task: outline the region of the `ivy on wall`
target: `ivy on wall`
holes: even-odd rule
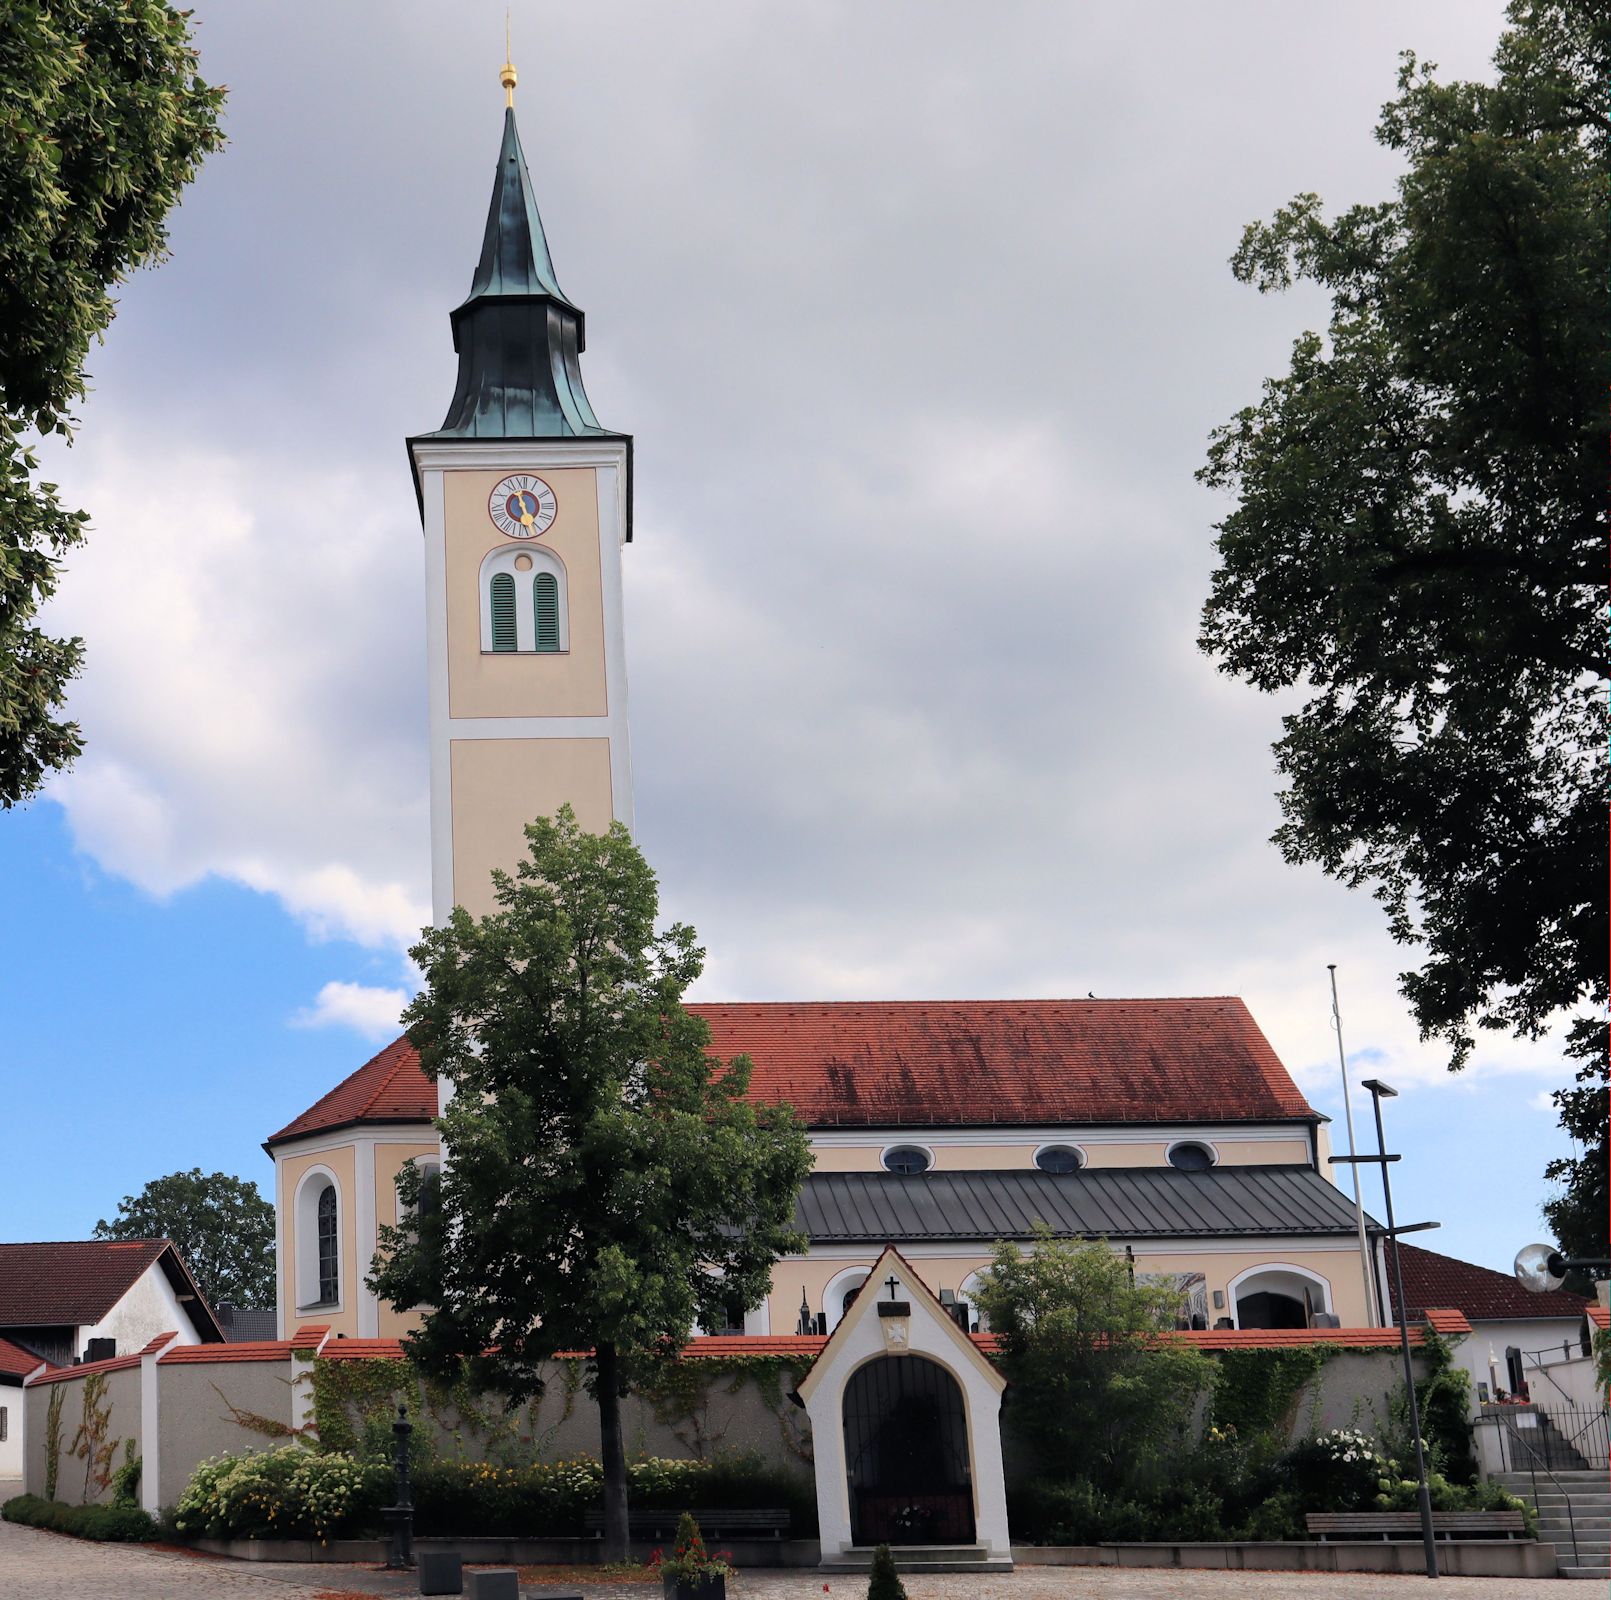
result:
[[[52,1501],[56,1500],[62,1444],[62,1412],[65,1399],[65,1384],[53,1384],[47,1405],[45,1437],[46,1442],[45,1500]]]
[[[112,1483],[112,1463],[122,1439],[108,1437],[113,1407],[106,1398],[107,1380],[105,1372],[96,1372],[83,1379],[81,1394],[81,1418],[71,1446],[73,1456],[85,1463],[83,1503],[90,1503],[92,1491],[97,1495],[105,1492]]]
[[[658,1423],[669,1428],[694,1458],[704,1460],[721,1443],[728,1428],[717,1426],[711,1403],[721,1394],[736,1396],[747,1385],[753,1385],[758,1398],[777,1421],[783,1446],[798,1459],[809,1464],[814,1458],[804,1412],[787,1398],[811,1368],[809,1359],[774,1355],[732,1356],[662,1360],[637,1376],[637,1390]]]
[[[1212,1423],[1221,1430],[1232,1426],[1243,1439],[1270,1432],[1289,1438],[1303,1390],[1317,1377],[1323,1365],[1337,1353],[1338,1347],[1329,1345],[1302,1345],[1282,1348],[1232,1349],[1215,1352],[1219,1370],[1211,1402]]]
[[[574,1359],[555,1362],[556,1374],[544,1396],[524,1407],[507,1409],[496,1395],[477,1394],[464,1379],[449,1385],[427,1380],[403,1357],[313,1361],[313,1432],[323,1450],[374,1456],[390,1454],[392,1422],[400,1404],[408,1407],[411,1417],[432,1426],[416,1428],[411,1444],[422,1459],[436,1454],[434,1434],[450,1436],[456,1456],[512,1463],[544,1458],[548,1443],[573,1413],[583,1380],[583,1362]],[[800,1358],[771,1355],[735,1356],[655,1361],[635,1374],[634,1387],[658,1424],[668,1427],[695,1459],[708,1459],[720,1446],[728,1427],[712,1404],[722,1396],[736,1396],[749,1384],[776,1421],[783,1445],[797,1460],[811,1462],[811,1445],[803,1413],[787,1398],[810,1366]],[[559,1415],[551,1417],[551,1403],[557,1392]]]

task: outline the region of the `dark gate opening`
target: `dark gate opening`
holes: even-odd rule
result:
[[[874,1359],[852,1375],[844,1394],[843,1413],[852,1538],[856,1545],[970,1544],[975,1540],[970,1462],[963,1395],[955,1378],[937,1363],[917,1354]]]

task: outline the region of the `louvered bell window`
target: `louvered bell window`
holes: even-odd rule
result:
[[[490,595],[492,650],[499,653],[514,652],[517,648],[516,609],[516,590],[513,575],[500,573],[491,578]]]
[[[557,578],[551,573],[539,571],[534,580],[535,650],[540,653],[554,653],[560,651],[559,600]]]
[[[337,1198],[334,1186],[326,1186],[320,1194],[317,1203],[317,1247],[319,1304],[336,1304],[339,1299],[337,1221]]]

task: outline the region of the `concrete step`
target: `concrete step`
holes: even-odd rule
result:
[[[1577,1566],[1561,1565],[1558,1570],[1561,1578],[1572,1579],[1605,1580],[1611,1577],[1611,1561],[1604,1565],[1590,1566]]]
[[[897,1571],[914,1574],[979,1571],[1011,1571],[1013,1564],[1009,1556],[994,1557],[983,1545],[966,1546],[903,1546],[891,1547]],[[864,1575],[870,1570],[874,1552],[872,1547],[855,1547],[823,1559],[818,1570],[824,1573],[838,1573],[845,1576]]]
[[[1606,1488],[1611,1479],[1606,1469],[1552,1469],[1547,1478],[1541,1466],[1537,1476],[1540,1487],[1546,1486],[1552,1478],[1567,1487],[1575,1488],[1581,1485],[1595,1487]],[[1531,1485],[1534,1474],[1525,1470],[1504,1472],[1491,1475],[1491,1481],[1497,1482],[1508,1488]]]

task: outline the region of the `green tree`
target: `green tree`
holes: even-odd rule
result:
[[[593,836],[565,809],[526,828],[528,855],[514,875],[494,873],[496,912],[478,920],[456,907],[445,927],[426,930],[412,952],[426,984],[404,1015],[427,1075],[450,1080],[454,1093],[439,1124],[448,1158],[428,1204],[421,1205],[420,1174],[405,1168],[399,1194],[415,1214],[407,1227],[383,1229],[370,1287],[392,1305],[423,1310],[420,1328],[405,1340],[411,1357],[430,1374],[468,1379],[517,1403],[543,1391],[542,1364],[560,1350],[590,1350],[586,1382],[600,1409],[606,1556],[623,1560],[627,1550],[626,1477],[619,1402],[644,1364],[681,1347],[697,1323],[716,1327],[728,1299],[753,1307],[766,1295],[774,1259],[803,1245],[790,1226],[797,1190],[810,1165],[809,1147],[790,1107],[748,1102],[749,1060],[716,1061],[707,1053],[709,1030],[679,1003],[704,961],[691,929],[679,924],[657,933],[657,881],[621,824]]]
[[[82,657],[82,641],[51,638],[35,622],[39,609],[55,590],[60,559],[83,539],[87,514],[62,507],[53,484],[37,482],[36,437],[72,432],[71,406],[85,394],[87,350],[113,319],[113,288],[135,268],[160,260],[166,243],[164,220],[206,153],[222,143],[216,120],[224,96],[198,78],[188,15],[155,0],[17,0],[6,7],[0,35],[0,809],[31,796],[50,772],[67,766],[82,748],[79,729],[58,715]]]
[[[1214,433],[1202,481],[1232,494],[1200,640],[1222,667],[1266,691],[1301,690],[1307,701],[1284,719],[1277,755],[1285,820],[1274,838],[1290,862],[1313,862],[1350,887],[1369,886],[1385,908],[1394,939],[1420,949],[1420,965],[1400,979],[1424,1036],[1446,1040],[1455,1069],[1467,1062],[1479,1028],[1535,1038],[1570,1017],[1569,1044],[1603,1149],[1606,1111],[1606,662],[1603,521],[1608,489],[1604,382],[1611,350],[1606,215],[1611,11],[1588,0],[1514,0],[1495,58],[1495,83],[1443,82],[1408,54],[1376,137],[1406,161],[1395,198],[1326,218],[1312,193],[1247,229],[1231,264],[1238,278],[1268,292],[1308,279],[1331,296],[1328,335],[1303,334],[1285,375],[1266,381],[1261,399]]]
[[[113,1220],[98,1220],[92,1237],[111,1240],[168,1239],[176,1246],[210,1303],[262,1308],[275,1304],[275,1219],[273,1206],[262,1197],[256,1185],[221,1172],[205,1175],[197,1168],[151,1180],[138,1195],[124,1197]]]
[[[1199,1395],[1211,1389],[1216,1373],[1212,1359],[1193,1346],[1169,1337],[1183,1308],[1183,1295],[1168,1283],[1135,1281],[1130,1266],[1103,1241],[1061,1241],[1042,1226],[1027,1254],[1011,1243],[997,1243],[991,1267],[982,1276],[977,1299],[1001,1345],[1004,1366],[1014,1386],[1009,1418],[1035,1448],[1049,1477],[1087,1478],[1108,1489],[1138,1481],[1186,1437]]]

